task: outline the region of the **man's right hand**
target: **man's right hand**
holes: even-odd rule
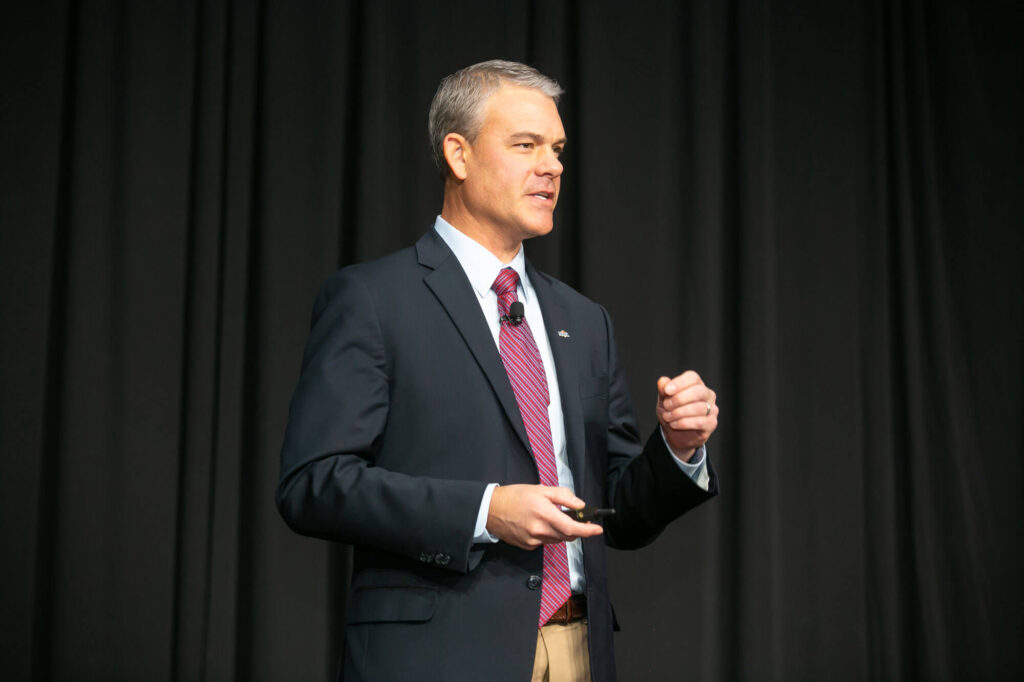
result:
[[[490,533],[505,542],[525,550],[534,550],[542,545],[601,535],[604,529],[596,523],[580,523],[573,520],[560,509],[560,505],[573,509],[582,509],[586,504],[566,488],[521,484],[496,487],[491,497],[486,528]]]

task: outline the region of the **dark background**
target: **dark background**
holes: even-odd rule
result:
[[[1024,172],[1024,11],[1018,2],[737,2],[286,2],[5,2],[0,39],[0,375],[1,677],[6,680],[323,680],[332,674],[342,626],[347,565],[346,550],[289,533],[273,507],[279,447],[317,285],[335,268],[409,245],[430,226],[441,199],[425,136],[427,106],[440,77],[470,63],[498,56],[531,62],[567,86],[561,109],[570,141],[555,234],[526,247],[532,261],[610,308],[642,426],[651,429],[656,376],[695,367],[718,392],[723,418],[710,446],[723,494],[670,528],[652,548],[611,556],[620,678],[627,680],[1015,679],[1024,673],[1022,505],[1024,420]]]

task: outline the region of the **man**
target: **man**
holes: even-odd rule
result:
[[[296,532],[352,544],[354,555],[341,678],[347,680],[613,680],[615,675],[612,638],[614,617],[607,590],[604,545],[632,549],[650,542],[671,520],[717,493],[717,481],[702,446],[717,426],[715,395],[693,371],[659,379],[656,388],[659,429],[641,445],[606,311],[567,286],[533,269],[523,256],[522,242],[550,232],[559,190],[565,134],[556,107],[560,86],[528,66],[493,60],[463,69],[442,81],[430,110],[430,136],[444,183],[443,209],[433,228],[415,246],[371,263],[344,268],[329,279],[319,294],[284,442],[277,504],[284,518]],[[577,509],[615,508],[599,522],[573,520],[562,508]]]

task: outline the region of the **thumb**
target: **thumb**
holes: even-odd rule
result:
[[[672,380],[666,376],[661,376],[657,382],[657,389],[660,396],[667,397],[665,391],[665,386]]]

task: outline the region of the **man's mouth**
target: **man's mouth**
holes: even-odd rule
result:
[[[540,191],[529,194],[530,196],[546,201],[552,201],[555,196],[554,192],[546,191]]]

